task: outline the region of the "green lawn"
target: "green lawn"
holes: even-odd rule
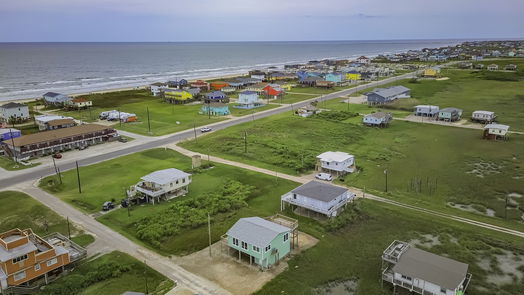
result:
[[[48,186],[49,181],[55,177],[47,177],[41,182],[43,188],[54,194],[63,200],[88,213],[98,212],[103,202],[112,199],[118,201],[124,197],[124,188],[139,181],[140,177],[154,171],[172,167],[187,171],[191,168],[191,159],[171,150],[153,149],[93,165],[80,168],[82,187],[82,195],[77,192],[76,171],[69,171],[62,174],[64,185]],[[168,207],[171,203],[214,191],[222,184],[225,179],[233,179],[256,188],[248,198],[248,207],[235,212],[219,215],[213,217],[214,222],[221,231],[214,231],[213,239],[218,240],[223,231],[234,223],[238,216],[248,216],[253,213],[251,206],[263,206],[255,211],[262,216],[275,214],[279,203],[277,198],[298,185],[294,183],[282,180],[277,181],[275,177],[257,173],[230,166],[218,165],[201,173],[195,174],[187,196],[157,205],[146,205],[133,207],[129,218],[127,210],[123,209],[115,210],[98,218],[99,221],[109,226],[135,241],[151,247],[138,239],[136,225],[142,217],[152,214],[157,214]],[[205,247],[207,243],[206,228],[199,227],[191,230],[187,230],[182,234],[174,236],[164,241],[160,246],[153,249],[163,254],[182,254],[191,252]],[[269,209],[265,209],[266,203]]]
[[[96,120],[100,112],[105,111],[114,110],[113,109],[136,114],[138,118],[138,122],[126,123],[115,123],[113,126],[118,129],[145,135],[159,136],[189,129],[196,125],[197,127],[224,120],[226,119],[222,117],[214,117],[208,118],[208,116],[199,114],[200,105],[191,104],[187,105],[175,105],[162,102],[161,98],[151,96],[147,90],[134,90],[130,91],[114,92],[108,93],[82,96],[93,101],[93,106],[90,110],[72,111],[64,111],[60,110],[55,112],[65,116],[70,116],[81,120],[90,121]],[[147,109],[149,109],[149,123],[148,122]],[[149,125],[151,126],[151,133],[149,133]]]
[[[57,294],[102,295],[112,295],[121,294],[127,291],[141,292],[149,294],[160,295],[165,294],[174,287],[174,282],[165,277],[145,264],[124,253],[115,251],[89,261],[84,262],[74,269],[72,273],[50,284],[45,289],[34,294],[46,295]]]
[[[443,70],[442,75],[450,80],[419,80],[415,83],[411,80],[406,80],[383,86],[402,85],[410,88],[413,99],[400,99],[387,107],[407,111],[412,111],[414,106],[418,104],[428,104],[437,105],[442,108],[449,107],[456,107],[464,110],[463,118],[470,119],[473,111],[478,110],[495,111],[499,123],[510,125],[510,130],[519,131],[524,131],[524,122],[522,118],[521,110],[524,105],[524,60],[505,60],[494,62],[486,62],[487,64],[496,63],[500,65],[511,63],[517,64],[520,69],[516,72],[496,72],[469,70]],[[367,89],[360,92],[366,92],[372,89]]]
[[[180,144],[191,150],[209,153],[225,158],[291,174],[310,173],[314,170],[316,156],[325,151],[344,151],[355,155],[359,172],[347,176],[344,181],[349,185],[364,188],[379,194],[385,189],[384,169],[388,169],[388,197],[423,206],[497,223],[501,222],[522,229],[522,216],[524,209],[524,198],[514,197],[510,199],[508,210],[504,208],[506,196],[512,193],[524,194],[522,179],[524,175],[524,136],[514,134],[508,142],[482,140],[478,130],[396,121],[392,122],[389,128],[380,129],[362,126],[359,118],[352,118],[345,122],[339,122],[281,114],[252,123],[242,124],[199,138],[198,142],[190,141]],[[497,218],[492,218],[449,208],[448,202],[477,206],[479,210],[493,209]],[[248,152],[244,153],[244,130],[247,134]]]
[[[67,236],[68,234],[68,228],[66,219],[56,213],[24,193],[15,191],[2,191],[0,194],[0,202],[3,206],[0,206],[0,232],[4,232],[16,228],[24,229],[31,228],[37,234],[43,236],[51,233],[58,232]],[[71,233],[73,236],[73,241],[78,242],[82,246],[86,246],[95,240],[91,235],[84,234],[72,224],[70,224]]]
[[[501,294],[505,295],[518,294],[524,287],[524,281],[519,279],[512,280],[512,276],[522,275],[524,271],[522,267],[514,275],[507,271],[503,274],[509,276],[509,283],[493,283],[490,276],[503,275],[502,269],[509,264],[505,262],[498,262],[496,256],[506,250],[519,255],[515,259],[518,266],[524,257],[524,243],[522,239],[479,229],[475,227],[419,214],[415,212],[370,201],[360,201],[361,217],[341,230],[332,233],[324,232],[315,234],[320,240],[316,246],[289,260],[289,268],[254,294],[260,295],[287,294],[327,294],[314,292],[314,290],[322,289],[328,282],[356,281],[358,285],[354,294],[393,294],[392,286],[385,283],[382,289],[380,279],[381,255],[385,248],[394,240],[410,241],[416,239],[427,241],[423,235],[430,235],[437,238],[440,244],[433,246],[427,244],[419,247],[437,254],[444,255],[468,264],[473,276],[467,294]],[[482,261],[492,261],[488,269],[481,268]],[[309,231],[310,225],[304,226],[301,219],[299,229]]]
[[[235,116],[243,116],[255,113],[272,109],[279,107],[279,105],[273,103],[279,103],[276,101],[270,101],[270,105],[264,100],[263,99],[264,106],[259,107],[251,109],[241,109],[232,107],[236,104],[232,103],[229,105],[229,109],[232,115]]]
[[[40,163],[36,163],[29,165],[16,164],[12,159],[4,156],[0,156],[0,167],[6,170],[11,171],[20,170],[33,167],[40,165]]]

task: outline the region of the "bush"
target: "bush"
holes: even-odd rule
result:
[[[207,214],[213,215],[227,212],[237,210],[243,207],[247,206],[246,200],[254,189],[254,187],[232,180],[226,180],[222,188],[217,192],[204,194],[197,197],[176,202],[167,208],[157,214],[144,217],[135,224],[137,235],[140,239],[155,245],[159,245],[164,239],[169,237],[178,233],[183,229],[190,228],[195,228],[207,223]]]
[[[337,217],[329,219],[325,225],[326,230],[332,232],[339,230],[352,223],[358,220],[363,218],[364,216],[362,211],[358,205],[358,203],[350,203]]]
[[[311,116],[311,118],[315,118],[338,122],[351,118],[359,116],[359,114],[354,112],[342,111],[325,111],[316,114],[313,116]]]

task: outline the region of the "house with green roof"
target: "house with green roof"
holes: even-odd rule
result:
[[[224,238],[227,244],[229,254],[231,250],[238,251],[238,259],[240,260],[244,257],[248,256],[250,264],[255,264],[264,269],[269,268],[290,254],[291,248],[291,234],[292,229],[274,222],[258,217],[240,218],[227,232]]]

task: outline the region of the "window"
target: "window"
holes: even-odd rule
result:
[[[297,198],[297,194],[293,194],[293,199],[296,199]]]
[[[241,245],[242,249],[243,249],[247,250],[248,248],[248,244],[247,243],[242,241]]]
[[[25,271],[23,271],[21,272],[15,273],[14,276],[14,281],[18,281],[23,279],[26,278],[26,274]]]
[[[265,252],[269,252],[267,251],[271,250],[271,245],[269,245],[265,247]]]
[[[13,259],[12,258],[12,263],[15,264],[19,262],[27,259],[28,257],[27,255],[24,255],[17,257]]]
[[[238,246],[239,244],[239,240],[235,238],[233,238],[233,245]]]
[[[35,272],[36,271],[39,271],[41,268],[40,264],[36,264],[34,267]]]
[[[253,246],[253,251],[260,253],[260,248],[256,246]]]
[[[179,184],[179,180],[176,180],[176,184]]]
[[[57,258],[53,258],[53,259],[48,260],[46,264],[48,265],[46,266],[51,266],[57,263]]]
[[[440,292],[444,294],[446,294],[446,292],[447,290],[443,288],[441,288]]]
[[[185,183],[186,181],[186,179],[184,177],[182,180],[182,183]]]
[[[289,233],[286,233],[283,238],[284,242],[286,242],[289,238]]]
[[[408,276],[402,275],[401,274],[402,279],[404,279],[410,281],[412,280],[412,278]]]

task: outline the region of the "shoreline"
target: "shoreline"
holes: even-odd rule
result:
[[[68,91],[54,90],[50,88],[42,91],[41,95],[13,98],[6,97],[4,98],[0,98],[0,104],[12,102],[26,103],[38,100],[45,92],[58,92],[72,97],[76,97],[84,95],[98,94],[143,89],[147,88],[150,84],[161,81],[166,81],[165,77],[160,77],[157,79],[151,79],[147,81],[138,81],[135,83],[129,83],[129,85],[124,85],[112,87],[102,86],[96,90],[97,86],[91,86],[93,90],[89,91],[90,86],[78,86],[79,89]],[[189,81],[202,80],[228,79],[228,78],[245,76],[249,70],[266,68],[272,66],[280,68],[288,64],[300,64],[307,63],[307,60],[295,60],[291,61],[248,65],[238,66],[235,73],[229,73],[225,70],[226,73],[213,75],[213,74],[201,76],[185,77],[181,76]],[[362,55],[372,58],[382,54],[393,54],[405,52],[412,49],[405,48],[390,51],[386,50],[381,52],[377,52],[372,54],[355,54],[335,57],[335,56],[319,58],[309,58],[308,60],[316,60],[333,59],[337,60],[344,59],[354,59]],[[447,46],[454,44],[459,40],[452,40],[456,42],[450,42]]]

